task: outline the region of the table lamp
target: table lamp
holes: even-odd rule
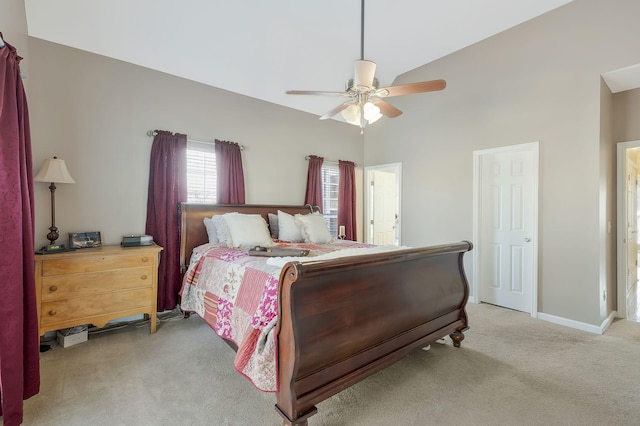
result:
[[[34,177],[34,181],[43,182],[51,182],[49,187],[51,194],[51,220],[52,224],[47,235],[47,239],[51,242],[36,253],[43,254],[64,251],[68,251],[67,247],[63,244],[55,244],[59,236],[58,229],[55,225],[55,197],[56,183],[75,183],[68,171],[64,160],[59,159],[55,157],[45,159],[43,164],[38,174]]]

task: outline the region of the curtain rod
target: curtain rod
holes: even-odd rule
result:
[[[208,144],[215,145],[215,142],[198,140],[187,137],[187,141],[205,144]],[[146,132],[149,137],[153,137],[157,135],[157,131],[153,130],[150,130]],[[244,145],[238,144],[240,148],[241,151],[245,149]]]
[[[326,159],[324,161],[329,163],[333,163],[338,164],[338,161],[334,160],[330,160]],[[312,156],[309,155],[305,156],[305,160],[309,160],[311,157]],[[354,166],[357,167],[358,165],[358,164],[354,162]]]

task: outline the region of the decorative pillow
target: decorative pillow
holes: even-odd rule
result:
[[[228,240],[228,229],[223,215],[216,215],[212,217],[212,223],[215,229],[217,237],[217,243],[227,244]]]
[[[209,243],[213,244],[219,242],[218,238],[217,233],[216,227],[212,218],[204,218],[204,224],[207,232]]]
[[[331,242],[333,238],[328,229],[326,221],[322,215],[314,213],[315,214],[305,214],[307,215],[296,214],[295,217],[296,222],[300,224],[301,228],[301,232],[305,242],[311,243],[322,244]]]
[[[270,234],[273,240],[274,239],[278,239],[279,235],[278,222],[278,217],[277,215],[272,213],[268,213],[269,223]]]
[[[266,222],[260,214],[225,213],[223,217],[229,232],[227,243],[227,247],[244,247],[267,246],[273,245]]]
[[[304,240],[300,227],[296,222],[294,216],[279,210],[278,211],[278,238],[282,240],[294,242],[300,242]]]

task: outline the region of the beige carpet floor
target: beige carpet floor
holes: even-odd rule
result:
[[[449,339],[445,345],[434,344],[430,351],[416,351],[396,364],[318,405],[318,414],[310,418],[309,426],[395,425],[640,425],[640,323],[623,320],[614,322],[604,335],[596,335],[532,319],[529,315],[485,304],[468,306],[471,327],[459,349],[453,347]],[[90,336],[89,341],[68,348],[56,347],[41,354],[41,392],[25,402],[25,425],[281,425],[281,419],[274,409],[275,395],[258,391],[232,368],[234,352],[213,333],[199,318],[195,316],[185,320],[160,322],[156,335],[150,335],[147,327],[128,326],[124,328]]]

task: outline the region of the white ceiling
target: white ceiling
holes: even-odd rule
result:
[[[286,89],[341,91],[353,72],[353,61],[360,58],[360,0],[270,0],[231,1],[227,0],[55,0],[25,0],[29,36],[35,37],[121,60],[266,101],[319,115],[339,104],[342,100],[331,97],[286,95]],[[378,63],[376,75],[382,86],[390,86],[397,76],[570,2],[572,0],[368,0],[365,6],[365,58]]]

